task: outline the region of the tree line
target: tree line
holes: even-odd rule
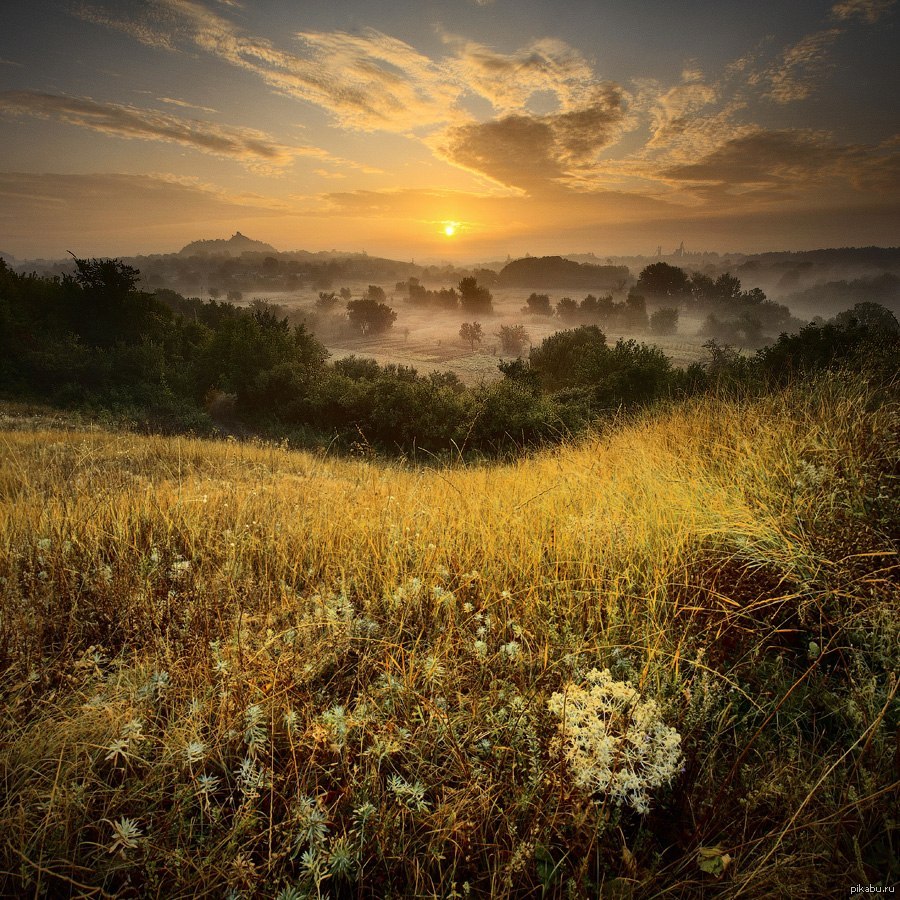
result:
[[[880,365],[879,371],[896,375],[900,328],[891,313],[875,304],[861,304],[827,323],[808,326],[747,357],[714,340],[708,341],[709,361],[680,370],[655,346],[624,339],[611,344],[598,324],[584,324],[552,334],[526,356],[500,361],[501,381],[468,388],[452,373],[419,374],[416,369],[352,357],[330,362],[325,347],[302,324],[294,325],[263,301],[243,308],[224,301],[191,299],[166,289],[152,294],[137,289],[139,271],[117,260],[78,259],[75,274],[49,278],[17,274],[0,260],[0,393],[8,399],[26,399],[109,414],[155,429],[214,433],[216,429],[290,439],[300,444],[401,453],[502,453],[557,440],[622,411],[729,385],[763,391],[804,373],[838,365]],[[378,295],[362,298],[379,305]]]

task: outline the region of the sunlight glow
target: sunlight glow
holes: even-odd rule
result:
[[[455,235],[457,231],[458,227],[457,223],[453,222],[449,222],[445,224],[443,231],[447,237],[451,237]]]

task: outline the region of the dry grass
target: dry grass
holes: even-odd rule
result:
[[[898,405],[860,383],[830,379],[753,403],[710,399],[644,417],[574,445],[508,465],[421,470],[388,463],[334,459],[275,447],[87,431],[6,428],[0,458],[0,779],[0,883],[10,895],[329,896],[746,896],[816,896],[897,877],[896,674],[900,641],[897,611]],[[682,737],[683,772],[654,796],[647,816],[579,790],[562,752],[548,698],[596,668],[633,683]],[[697,852],[712,847],[706,856],[726,868],[719,877],[700,868]]]

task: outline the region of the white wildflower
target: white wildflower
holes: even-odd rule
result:
[[[643,700],[637,690],[629,683],[614,680],[608,670],[599,671],[595,669],[587,674],[588,687],[569,682],[562,693],[554,693],[548,702],[549,709],[561,719],[559,727],[564,753],[576,786],[589,793],[605,794],[617,805],[629,805],[641,814],[649,811],[650,791],[668,783],[677,772],[681,758],[681,737],[676,730],[664,724],[657,703],[652,700]]]

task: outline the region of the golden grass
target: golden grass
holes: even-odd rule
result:
[[[866,384],[832,378],[753,402],[710,398],[639,417],[584,440],[510,464],[419,469],[396,463],[334,458],[269,446],[83,430],[6,430],[0,434],[0,655],[6,711],[0,719],[2,878],[12,893],[114,894],[142,883],[147,894],[276,896],[464,896],[637,889],[681,896],[819,890],[853,861],[853,880],[887,878],[886,810],[896,791],[888,760],[897,707],[896,537],[897,403],[876,398]],[[686,771],[645,818],[575,791],[554,742],[546,698],[593,667],[608,668],[656,699],[683,736]],[[719,879],[697,867],[697,848],[719,843],[732,859]],[[114,842],[122,818],[138,823],[134,846]],[[323,834],[302,839],[311,822],[304,795],[322,815]],[[207,791],[201,773],[219,780]]]

